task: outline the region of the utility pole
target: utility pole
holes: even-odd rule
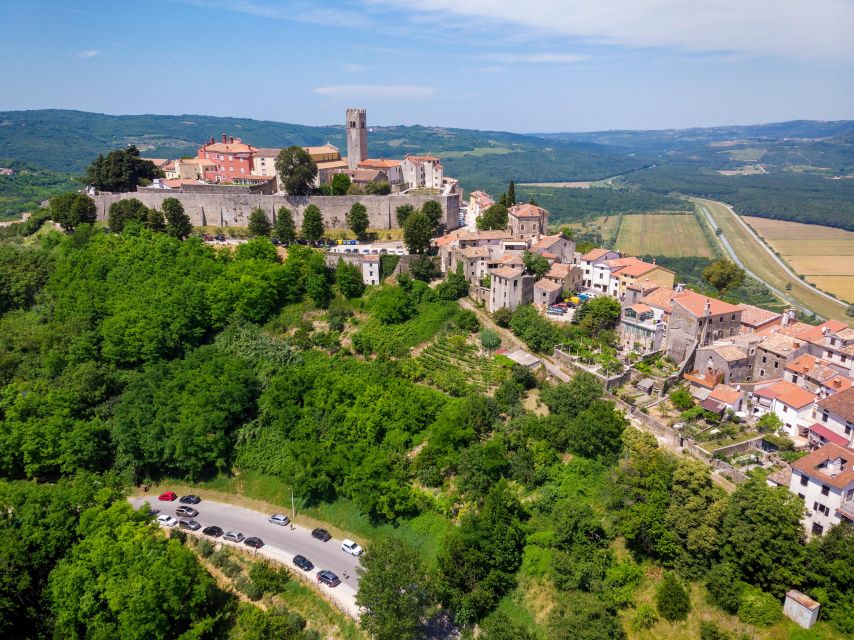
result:
[[[293,490],[291,494],[292,502],[292,519],[295,518],[295,506]]]

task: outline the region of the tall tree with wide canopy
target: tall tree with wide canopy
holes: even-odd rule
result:
[[[61,225],[64,230],[71,231],[80,224],[90,224],[95,222],[97,217],[97,209],[94,201],[88,196],[84,194],[69,192],[52,197],[49,202],[50,215],[53,220]]]
[[[86,183],[101,191],[122,192],[130,192],[135,191],[137,186],[158,177],[162,177],[163,173],[150,161],[141,159],[138,149],[133,145],[125,149],[119,149],[112,151],[105,156],[101,155],[88,167],[84,178]]]
[[[313,242],[317,242],[323,237],[324,229],[324,221],[320,210],[315,204],[310,204],[305,209],[303,213],[303,220],[301,229],[302,235],[305,239]]]
[[[192,225],[190,220],[186,213],[182,204],[178,199],[169,197],[163,200],[161,207],[166,221],[166,232],[170,235],[177,238],[185,238],[189,236],[192,231]]]
[[[282,150],[276,158],[275,167],[285,191],[291,195],[305,196],[312,193],[318,173],[317,165],[308,152],[301,146],[290,146]]]

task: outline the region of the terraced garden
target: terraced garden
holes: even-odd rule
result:
[[[506,376],[506,368],[491,356],[483,355],[478,347],[470,342],[462,335],[448,335],[440,338],[423,351],[416,359],[415,376],[453,395],[462,395],[469,390],[486,393],[501,382]]]

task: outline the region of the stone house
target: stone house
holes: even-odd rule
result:
[[[743,303],[737,305],[742,311],[741,321],[742,325],[741,333],[754,333],[774,326],[781,325],[783,318],[783,314],[778,313]],[[793,312],[789,317],[790,319],[794,317]]]
[[[361,257],[361,262],[363,281],[365,285],[376,285],[380,283],[380,255],[365,255]]]
[[[806,352],[808,347],[807,343],[799,339],[780,333],[775,333],[768,336],[756,345],[756,352],[754,362],[754,381],[780,379],[784,377],[784,371],[787,365]]]
[[[619,253],[610,250],[598,248],[590,251],[580,256],[579,261],[583,270],[583,288],[587,289],[591,289],[603,292],[607,292],[610,279],[610,268],[605,263],[606,261],[619,258]]]
[[[528,239],[546,234],[548,231],[548,211],[538,206],[530,204],[521,204],[510,207],[508,211],[508,229],[512,235],[516,238]]]
[[[381,171],[386,174],[388,182],[393,185],[400,184],[403,180],[400,160],[386,159],[366,159],[358,164],[358,168],[363,169]]]
[[[547,236],[542,236],[531,244],[530,251],[537,254],[560,263],[571,263],[575,252],[575,245],[573,241],[561,234]]]
[[[785,432],[791,437],[800,437],[806,434],[807,428],[811,422],[812,406],[816,399],[815,395],[800,387],[784,380],[780,380],[766,387],[756,388],[753,394],[756,401],[754,408],[754,414],[759,415],[770,412],[775,414],[783,423]]]
[[[827,362],[808,353],[804,353],[792,361],[786,364],[783,374],[784,379],[800,386],[814,393],[818,393],[822,390],[824,383],[840,375]]]
[[[624,350],[635,350],[642,354],[647,354],[659,350],[663,343],[666,328],[663,318],[663,311],[641,303],[630,304],[622,307],[620,322],[618,326],[618,334],[620,345]]]
[[[695,349],[700,346],[707,346],[713,342],[737,334],[740,329],[740,320],[741,310],[735,306],[717,299],[707,297],[686,289],[672,298],[672,312],[670,316],[666,344],[667,355],[679,363],[693,355]]]
[[[420,188],[441,189],[443,184],[443,167],[438,157],[426,155],[425,156],[411,155],[407,155],[401,163],[401,170],[403,182],[410,188]]]
[[[521,305],[531,303],[533,299],[533,277],[525,275],[522,269],[505,266],[488,271],[491,277],[488,310],[490,314],[500,308],[507,308],[512,311]]]
[[[540,304],[547,306],[557,302],[561,292],[562,286],[552,280],[546,278],[542,278],[534,284],[533,303]]]
[[[697,348],[694,363],[695,370],[700,371],[720,373],[723,381],[727,383],[750,382],[752,359],[748,352],[732,344],[713,344]]]

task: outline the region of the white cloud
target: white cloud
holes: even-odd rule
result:
[[[519,63],[560,63],[569,64],[589,60],[591,56],[579,54],[543,53],[539,54],[493,54],[481,56],[483,59],[512,64]]]
[[[396,85],[366,84],[341,84],[314,88],[313,92],[324,96],[346,98],[380,97],[385,98],[417,98],[431,96],[437,91],[434,87],[402,84]]]
[[[95,57],[101,55],[101,50],[90,49],[88,50],[83,50],[74,52],[75,56],[82,59],[90,59]]]
[[[694,52],[737,52],[798,58],[828,58],[849,61],[854,57],[854,3],[849,0],[623,0],[537,0],[531,3],[514,0],[423,0],[414,4],[406,0],[366,0],[369,4],[390,6],[407,10],[442,12],[449,21],[454,15],[471,19],[488,29],[501,25],[539,35],[545,34],[580,38],[591,43],[638,48],[671,48]]]
[[[351,63],[345,63],[342,68],[344,72],[349,73],[358,73],[364,70],[366,68],[362,65]]]
[[[248,14],[267,19],[276,19],[333,26],[347,26],[353,28],[368,28],[373,25],[365,13],[340,7],[331,8],[313,0],[298,0],[287,2],[273,2],[261,0],[173,0],[181,3],[204,8],[217,9]]]

